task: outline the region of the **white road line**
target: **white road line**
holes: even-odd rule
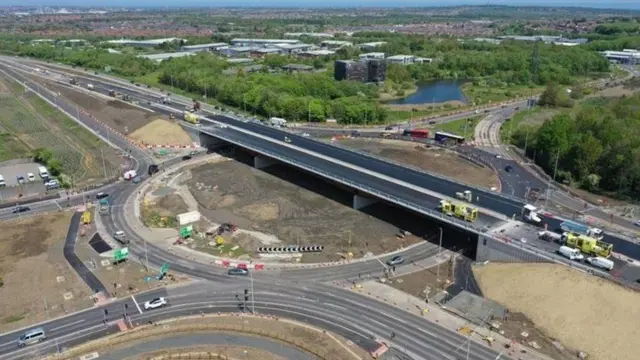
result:
[[[49,331],[53,331],[65,328],[71,326],[81,323],[85,322],[85,320],[79,320],[77,321],[63,325],[53,328],[49,329]]]
[[[0,348],[5,346],[13,344],[17,342],[17,340],[16,340],[2,344],[0,344]]]
[[[134,296],[135,295],[131,295],[131,297],[134,303],[140,314],[143,314],[143,312],[140,307]]]

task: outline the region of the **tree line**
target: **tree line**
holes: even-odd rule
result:
[[[553,174],[557,163],[556,180],[577,185],[589,191],[612,194],[622,198],[640,199],[640,99],[640,93],[630,97],[611,100],[597,99],[584,101],[575,111],[562,113],[545,122],[536,130],[530,127],[521,127],[513,135],[513,142],[521,148],[526,148],[526,153],[549,174]]]

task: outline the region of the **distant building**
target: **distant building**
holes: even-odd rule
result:
[[[312,58],[326,56],[332,55],[336,53],[335,51],[331,50],[327,50],[321,49],[323,50],[311,50],[304,52],[298,54],[298,56],[308,58]]]
[[[231,47],[220,50],[220,53],[226,56],[230,57],[234,57],[247,56],[253,51],[260,49],[259,47],[243,46],[240,46],[236,47]]]
[[[158,62],[171,59],[173,58],[177,58],[186,56],[190,56],[194,55],[194,53],[188,52],[175,52],[173,53],[152,54],[146,55],[139,55],[138,57],[147,59]]]
[[[426,63],[432,63],[434,59],[430,58],[416,57],[414,60],[415,63],[421,63],[419,64]]]
[[[625,51],[604,51],[599,53],[612,62],[622,64],[635,65],[640,64],[640,51],[628,49],[623,50]]]
[[[353,44],[352,43],[348,41],[334,40],[326,40],[321,42],[322,47],[333,48],[339,48],[347,46],[352,46]]]
[[[225,43],[211,43],[207,44],[203,44],[184,46],[183,46],[179,49],[184,52],[198,52],[205,51],[216,52],[229,47],[229,45]]]
[[[133,40],[123,39],[104,41],[110,44],[127,46],[140,47],[156,47],[163,44],[163,43],[167,43],[185,41],[184,39],[177,38],[168,38],[148,40]]]
[[[395,64],[406,65],[411,64],[415,62],[416,57],[412,55],[394,55],[396,56],[391,56],[386,58],[386,61],[391,64]]]
[[[282,69],[289,72],[311,72],[315,69],[311,66],[310,66],[302,64],[290,64],[282,66]]]
[[[372,59],[370,60],[362,60],[358,61],[348,60],[337,60],[334,64],[334,78],[339,81],[346,80],[365,82],[381,82],[385,80],[386,76],[386,63],[381,59]]]
[[[297,37],[306,36],[318,38],[333,38],[334,35],[329,33],[323,33],[303,32],[300,32],[296,33],[285,33],[284,36],[287,37]]]
[[[283,52],[281,49],[277,48],[258,48],[250,51],[248,55],[252,58],[263,58],[268,55],[277,55],[282,53]]]
[[[359,56],[360,60],[371,59],[384,59],[385,57],[385,53],[381,52],[372,52],[370,53],[360,54]]]
[[[245,74],[247,73],[251,73],[260,71],[264,69],[264,65],[258,65],[260,64],[256,65],[252,65],[240,68],[235,67],[227,69],[222,72],[225,75],[233,75],[237,74],[241,69]]]
[[[274,44],[272,47],[277,48],[282,50],[282,53],[291,54],[295,54],[311,50],[314,46],[315,45],[308,44],[304,44],[300,43],[298,44]]]
[[[384,41],[381,41],[377,42],[371,42],[358,44],[358,47],[362,50],[366,50],[371,51],[375,49],[377,47],[385,44],[388,43]]]
[[[300,43],[300,40],[290,39],[251,39],[238,38],[230,40],[233,46],[248,47],[268,47],[277,44],[296,44]]]

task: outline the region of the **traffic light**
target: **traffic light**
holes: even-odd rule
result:
[[[244,301],[247,302],[249,301],[249,291],[248,289],[244,289]]]

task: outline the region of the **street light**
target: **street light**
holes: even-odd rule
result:
[[[440,282],[439,272],[440,266],[440,255],[442,243],[443,234],[443,230],[441,226],[439,229],[440,233],[438,251],[438,255],[437,274],[437,282]]]

